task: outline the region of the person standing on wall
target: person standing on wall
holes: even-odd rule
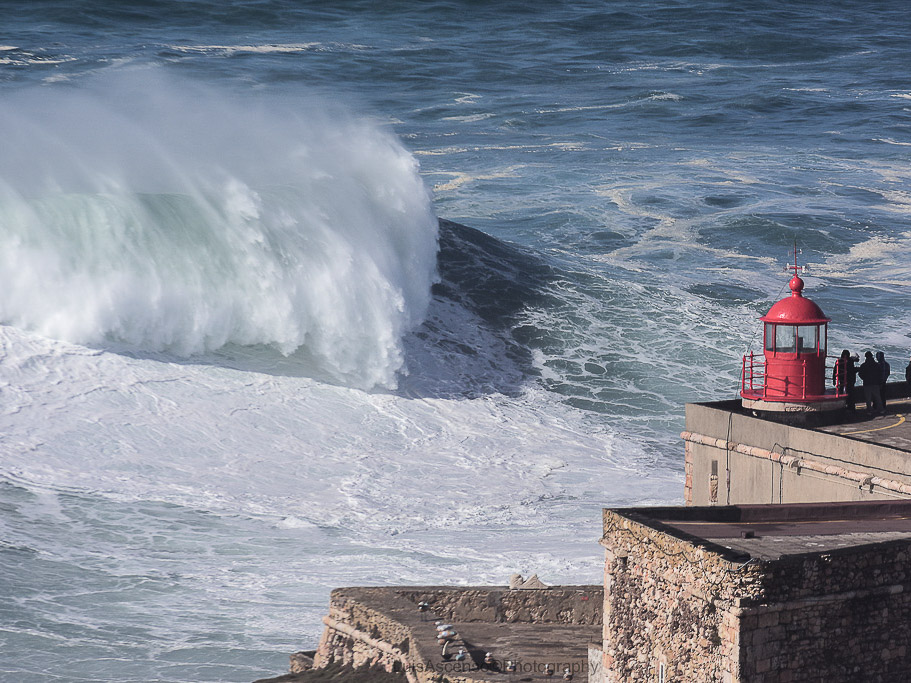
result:
[[[857,369],[855,365],[856,357],[852,357],[848,349],[843,350],[834,367],[832,380],[837,389],[838,393],[846,393],[846,406],[848,410],[854,412],[855,406],[852,393],[856,383]]]
[[[905,379],[910,385],[911,383],[911,362],[910,360],[905,370]]]
[[[876,362],[881,371],[881,380],[880,389],[881,403],[883,407],[883,413],[885,410],[886,401],[885,390],[885,386],[891,370],[890,365],[885,359],[882,351],[876,352]]]
[[[864,363],[859,368],[858,373],[863,383],[864,396],[868,414],[872,414],[874,411],[879,414],[884,414],[884,408],[880,391],[882,370],[874,359],[872,352],[866,351]]]

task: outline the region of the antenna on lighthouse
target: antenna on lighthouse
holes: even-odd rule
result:
[[[798,265],[798,254],[802,254],[802,250],[798,249],[796,240],[795,238],[793,253],[793,263],[785,266],[784,271],[793,271],[794,276],[799,276],[800,273],[808,271],[808,265]]]

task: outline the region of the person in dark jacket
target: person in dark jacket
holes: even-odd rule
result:
[[[878,351],[876,354],[876,361],[881,370],[881,378],[880,391],[881,401],[884,409],[886,403],[885,386],[891,370],[890,365],[885,359],[883,351]]]
[[[910,361],[905,370],[905,378],[907,383],[911,384],[911,363]]]
[[[864,396],[868,414],[872,414],[874,411],[879,414],[884,414],[884,408],[882,402],[880,391],[880,387],[882,382],[882,368],[875,362],[872,352],[866,351],[864,363],[859,368],[858,373],[863,383]]]
[[[855,411],[855,406],[852,393],[856,383],[857,369],[855,365],[856,357],[852,357],[848,349],[843,350],[834,367],[832,381],[836,387],[839,394],[843,393],[846,394],[846,406],[849,411]]]

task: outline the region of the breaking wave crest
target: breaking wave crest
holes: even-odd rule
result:
[[[122,77],[97,84],[88,94],[47,87],[8,97],[0,107],[0,124],[6,132],[0,145],[0,322],[87,346],[118,342],[139,350],[189,356],[215,350],[227,344],[268,345],[287,355],[298,352],[331,379],[357,387],[393,386],[403,365],[402,336],[424,318],[436,272],[437,223],[415,161],[393,136],[364,121],[317,102],[249,101],[143,75],[141,83]]]

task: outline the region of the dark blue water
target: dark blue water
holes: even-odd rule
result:
[[[610,429],[614,455],[633,473],[615,488],[586,489],[585,503],[565,492],[536,501],[552,526],[569,535],[602,504],[674,498],[674,487],[639,491],[650,476],[680,479],[683,402],[735,396],[742,352],[756,348],[757,319],[781,293],[788,277],[782,270],[796,242],[809,268],[806,291],[831,318],[830,348],[884,350],[896,373],[906,364],[911,342],[907,315],[911,278],[911,17],[905,2],[446,2],[250,2],[0,2],[0,102],[40,101],[64,112],[76,93],[118,112],[157,110],[200,115],[199,86],[231,105],[203,112],[230,145],[240,108],[273,113],[343,108],[397,137],[419,162],[437,215],[483,232],[444,225],[440,238],[439,274],[427,322],[406,342],[412,374],[402,379],[397,398],[493,403],[508,410],[527,410],[529,426],[558,405],[597,436]],[[194,527],[195,510],[147,509],[130,513],[82,488],[44,509],[46,491],[34,492],[19,460],[25,436],[5,441],[0,546],[5,571],[27,574],[1,585],[15,603],[0,630],[3,680],[19,680],[21,672],[63,680],[246,680],[283,669],[285,650],[313,643],[328,584],[366,580],[354,565],[321,574],[318,559],[282,579],[282,587],[245,604],[242,587],[217,594],[236,605],[211,643],[195,623],[181,632],[181,646],[168,643],[167,626],[177,603],[205,592],[210,576],[200,568],[180,574],[210,532],[227,555],[236,536],[238,552],[255,565],[263,552],[247,517],[233,523],[205,518]],[[130,564],[140,550],[107,537],[119,514],[137,528],[158,519],[175,537],[175,575]],[[452,560],[413,559],[410,546],[349,536],[378,552],[381,580],[418,576],[426,566],[453,567]],[[236,624],[294,612],[294,582],[307,585],[301,635],[278,639],[274,624],[234,638]],[[110,583],[91,587],[93,596],[116,584],[122,612],[109,617],[60,588],[110,569]],[[109,553],[123,552],[116,571],[68,546],[79,533],[100,534]],[[372,443],[396,427],[369,432],[352,420],[344,443]],[[322,545],[349,538],[345,521],[324,522]],[[41,402],[9,376],[2,386],[24,406]],[[69,639],[80,643],[80,670],[67,674]],[[136,627],[130,610],[148,610],[152,633]],[[35,131],[18,121],[8,140],[27,140]],[[588,559],[575,555],[564,567],[597,565],[597,546]],[[516,438],[504,427],[500,443],[492,436],[491,454]],[[598,479],[569,457],[573,477]],[[75,133],[56,118],[61,145]],[[402,526],[410,513],[390,514],[390,526]],[[262,563],[262,575],[275,571],[279,556]],[[221,612],[208,601],[205,619],[217,621]],[[454,324],[453,311],[462,311],[471,325]],[[103,430],[96,437],[102,446],[116,438]],[[495,571],[476,557],[476,572]],[[290,539],[275,530],[275,546]]]

